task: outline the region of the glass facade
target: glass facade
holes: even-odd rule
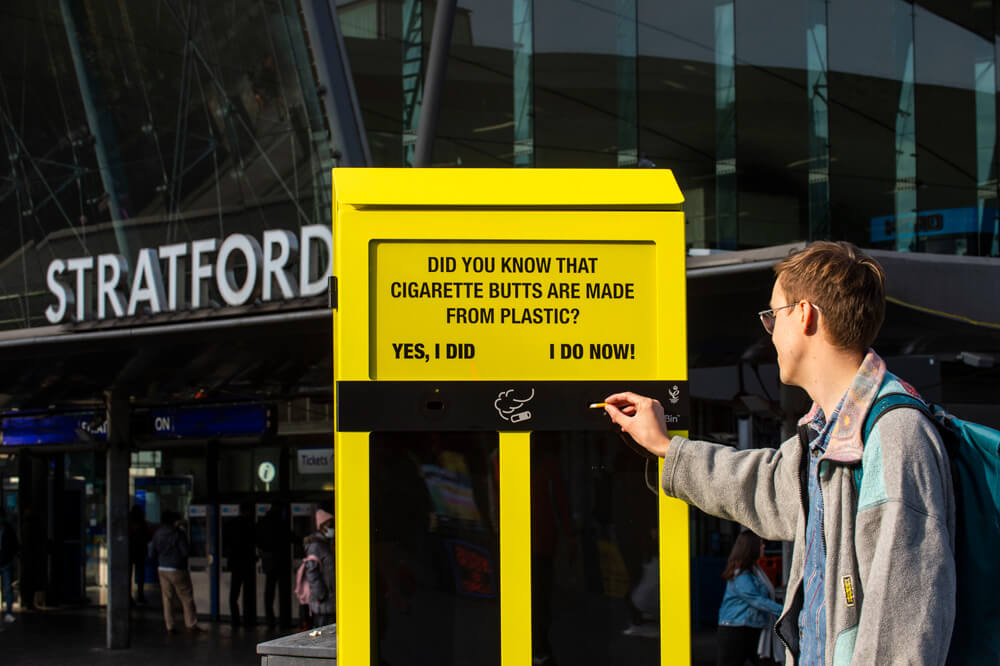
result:
[[[460,0],[457,8],[432,162],[434,166],[672,168],[685,194],[690,247],[739,249],[833,237],[883,249],[993,256],[998,252],[996,7],[994,3],[889,0],[709,1]],[[201,4],[50,0],[38,3],[15,0],[3,5],[0,48],[0,329],[25,328],[73,320],[260,304],[280,289],[287,301],[318,293],[325,263],[295,256],[328,252],[292,245],[281,266],[303,263],[300,292],[255,273],[251,254],[284,253],[285,243],[262,232],[329,226],[329,170],[338,160],[322,90],[296,0]],[[427,0],[337,0],[338,16],[374,166],[412,165],[436,4]],[[194,275],[232,233],[251,239],[228,248],[218,288]],[[165,285],[161,304],[154,277],[162,272]],[[123,284],[118,301],[109,288]],[[315,234],[295,242],[316,244]]]
[[[702,248],[741,249],[823,238],[847,239],[866,247],[972,255],[997,255],[995,8],[992,3],[823,0],[741,2],[521,0],[495,2],[459,1],[433,162],[439,166],[633,167],[653,165],[675,171],[686,197],[689,245]],[[421,15],[422,54],[429,49],[434,3],[402,2],[365,0],[338,3],[354,76],[376,166],[408,165],[415,111],[411,108],[421,77],[413,78],[415,23],[405,17]]]
[[[245,3],[115,2],[108,0],[31,2],[16,0],[0,8],[0,178],[0,328],[23,328],[57,323],[44,312],[55,300],[49,286],[51,261],[69,263],[61,279],[87,319],[111,300],[93,293],[94,273],[164,275],[172,304],[225,305],[216,293],[186,295],[191,276],[191,241],[245,234],[258,243],[264,229],[298,230],[311,224],[329,227],[330,177],[333,155],[296,3],[292,0]],[[232,284],[246,283],[247,255],[232,251],[233,260],[221,268]],[[160,247],[159,260],[144,268],[139,249]],[[148,300],[151,313],[177,308]],[[126,287],[121,304],[134,313]],[[261,283],[245,303],[261,298]],[[100,254],[111,261],[86,265]],[[75,291],[73,271],[85,287]]]

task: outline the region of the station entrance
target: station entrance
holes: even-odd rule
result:
[[[130,543],[129,582],[133,601],[157,610],[161,605],[156,562],[144,555],[153,532],[172,514],[183,517],[190,544],[190,567],[196,605],[202,619],[232,622],[229,598],[234,559],[248,562],[252,570],[248,610],[240,594],[240,623],[277,623],[289,629],[309,625],[308,611],[294,600],[292,577],[303,555],[301,541],[315,530],[314,517],[317,508],[333,509],[333,448],[329,437],[315,432],[284,436],[275,433],[264,438],[219,438],[211,440],[134,441],[129,469]],[[18,529],[22,545],[18,575],[19,605],[41,609],[107,604],[109,578],[105,454],[100,442],[67,444],[5,444],[0,461],[3,503],[7,521]],[[242,552],[232,546],[241,505],[249,508]],[[308,429],[321,433],[332,426],[321,418]],[[8,441],[20,442],[8,430]]]

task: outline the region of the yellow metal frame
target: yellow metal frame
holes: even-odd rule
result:
[[[372,381],[369,350],[372,298],[369,294],[373,240],[655,243],[657,354],[647,376],[622,378],[687,381],[683,199],[669,170],[335,169],[333,175],[334,274],[338,281],[339,304],[333,315],[334,345],[334,402],[338,381]],[[372,571],[370,508],[370,434],[336,430],[335,469],[338,659],[351,666],[366,666],[371,663]],[[524,666],[531,663],[530,432],[500,432],[500,559],[501,663],[505,666]],[[659,495],[661,664],[690,664],[688,506]],[[543,379],[588,379],[585,370]],[[507,379],[539,379],[520,376]]]

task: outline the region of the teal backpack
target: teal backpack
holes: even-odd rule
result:
[[[891,393],[876,400],[865,422],[864,438],[866,442],[877,420],[886,413],[897,408],[912,408],[921,411],[937,425],[949,456],[956,503],[956,533],[957,611],[947,663],[976,666],[980,664],[1000,665],[1000,432],[982,425],[958,419],[936,405],[929,405],[909,394]],[[862,471],[860,465],[854,472],[857,489],[861,487]]]

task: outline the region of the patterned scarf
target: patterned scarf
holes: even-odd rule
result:
[[[885,362],[870,348],[845,395],[837,418],[829,437],[826,452],[821,459],[850,464],[861,461],[864,447],[863,438],[863,427],[864,421],[884,382],[887,371]],[[799,426],[808,424],[820,410],[820,406],[814,402],[811,409],[799,422]],[[911,386],[901,381],[901,385],[906,391],[919,398],[917,391]]]

